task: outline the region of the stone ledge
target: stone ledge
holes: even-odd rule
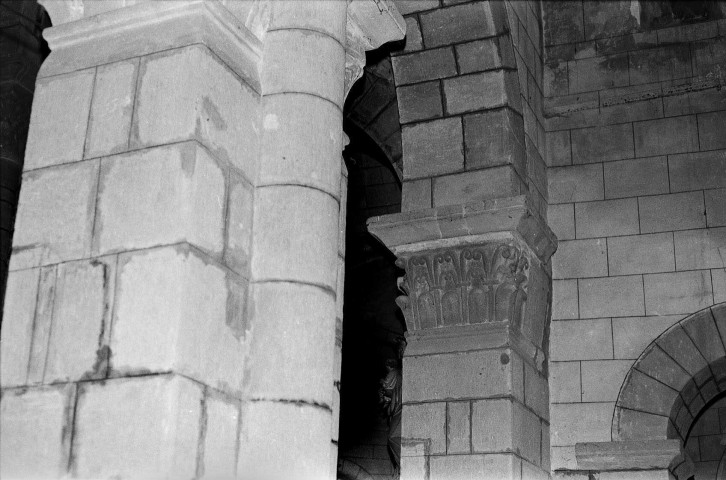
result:
[[[205,0],[194,0],[186,2],[149,2],[109,11],[101,14],[59,25],[45,30],[44,35],[52,51],[40,70],[38,78],[51,76],[175,48],[196,44],[205,44],[220,57],[227,65],[256,91],[260,92],[259,66],[262,48],[261,43],[245,25],[223,6],[218,3]]]
[[[681,453],[680,440],[656,440],[588,443],[576,443],[575,448],[575,453],[578,469],[606,471],[632,469],[666,469],[674,458]]]
[[[493,239],[495,234],[518,238],[527,244],[542,262],[546,263],[557,247],[557,239],[547,225],[536,215],[533,207],[524,195],[520,195],[462,205],[447,206],[389,215],[372,217],[368,222],[368,231],[395,254],[432,248],[431,241],[447,240],[447,246],[471,243],[475,236],[487,234],[488,239]]]

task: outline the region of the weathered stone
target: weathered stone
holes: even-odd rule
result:
[[[559,240],[570,240],[575,238],[574,209],[574,204],[560,204],[556,205],[549,205],[547,211],[547,216],[548,224]]]
[[[634,198],[617,200],[609,200],[596,202],[576,203],[575,208],[575,215],[576,233],[578,238],[585,238],[635,234],[639,233],[638,216],[639,218],[638,201]]]
[[[549,45],[568,44],[584,40],[583,11],[583,7],[581,2],[575,1],[563,1],[550,3],[543,9],[544,13],[544,26],[545,44]]]
[[[434,81],[414,85],[398,87],[397,91],[398,105],[401,124],[424,120],[442,116],[443,111],[440,85],[438,81]]]
[[[614,404],[609,402],[599,403],[551,404],[551,440],[553,446],[573,445],[579,442],[610,441],[610,427]]]
[[[447,409],[445,402],[437,402],[414,405],[405,405],[402,412],[401,423],[401,434],[403,438],[418,439],[425,439],[429,441],[429,452],[433,454],[439,454],[446,453],[447,447],[446,413]]]
[[[685,193],[642,197],[638,199],[641,233],[646,233],[701,228],[706,227],[706,218],[702,192],[689,192]]]
[[[578,304],[578,297],[577,280],[553,280],[552,285],[552,318],[557,320],[568,319],[577,319],[579,315]]]
[[[500,39],[492,38],[456,45],[456,51],[460,72],[462,74],[504,67],[514,68],[515,66],[512,52],[508,37],[501,37]]]
[[[673,403],[678,395],[677,391],[636,370],[632,370],[626,380],[621,393],[618,397],[618,406],[635,410],[645,412],[666,416],[670,414]]]
[[[628,58],[627,54],[618,54],[601,57],[598,57],[575,60],[568,62],[569,93],[576,93],[592,91],[615,87],[624,86],[628,84]]]
[[[612,441],[640,440],[665,440],[668,438],[667,433],[669,418],[665,416],[616,407],[613,422]]]
[[[648,469],[657,468],[666,469],[674,459],[681,451],[681,445],[677,439],[638,442],[628,441],[624,442],[582,443],[576,445],[576,456],[578,464],[582,469],[601,470],[623,470],[644,468]],[[616,475],[627,475],[628,480],[654,480],[668,477],[655,476],[653,472],[624,472],[613,472],[606,478],[623,478]],[[630,476],[639,473],[646,476]]]
[[[693,377],[708,365],[698,350],[689,336],[681,326],[677,326],[669,330],[667,334],[660,337],[656,340],[657,345],[662,349]],[[683,399],[687,402],[691,401],[691,397],[699,396],[697,390],[696,386],[691,379],[688,380],[691,385],[692,394],[690,395],[684,391],[689,388],[687,385],[681,389]]]
[[[708,229],[674,232],[675,250],[675,261],[677,270],[690,270],[714,268],[724,268],[726,265],[726,227]]]
[[[429,459],[430,480],[444,480],[458,478],[481,478],[485,475],[495,479],[510,480],[518,479],[521,468],[521,460],[511,454],[485,454],[483,455],[464,455],[434,456]]]
[[[642,157],[698,151],[698,135],[695,115],[675,117],[638,122],[633,124],[636,156]]]
[[[610,275],[629,275],[633,274],[667,272],[675,270],[673,236],[669,233],[615,237],[608,239],[608,270]]]
[[[23,186],[19,201],[13,242],[14,254],[11,260],[10,270],[31,267],[87,257],[90,252],[95,200],[95,193],[98,176],[98,161],[83,161],[75,164],[31,172],[24,175]]]
[[[423,179],[421,180],[403,182],[402,191],[401,210],[404,212],[432,208],[431,183],[431,179]]]
[[[585,318],[615,317],[644,315],[643,286],[643,279],[638,275],[630,276],[597,278],[578,281],[579,289],[580,315]]]
[[[493,36],[498,33],[492,15],[490,5],[486,3],[473,3],[443,9],[439,9],[420,15],[424,40],[427,47],[433,47]]]
[[[612,336],[611,323],[609,319],[589,319],[591,320],[553,321],[551,327],[550,351],[551,361],[612,359]]]
[[[403,150],[406,161],[404,165],[404,180],[412,179],[463,170],[464,161],[462,123],[460,118],[447,118],[405,127],[402,130]]]
[[[656,316],[652,317],[636,317],[614,318],[612,322],[615,358],[624,359],[633,359],[638,358],[645,348],[653,339],[657,337],[669,327],[682,318],[681,316]]]
[[[670,387],[676,391],[681,391],[691,378],[687,371],[660,348],[656,345],[651,345],[637,363],[637,370]]]
[[[712,305],[712,287],[709,271],[692,271],[690,272],[667,273],[648,275],[644,275],[645,307],[648,315],[678,314],[687,314]]]
[[[207,396],[204,401],[206,420],[206,428],[203,447],[204,457],[199,460],[203,462],[203,478],[234,478],[236,467],[235,463],[240,410],[239,402],[229,402],[214,396]]]
[[[108,158],[102,161],[98,197],[98,218],[95,224],[95,250],[101,254],[187,242],[215,255],[221,255],[223,250],[225,181],[223,172],[206,151],[194,142],[186,142]]]
[[[703,152],[669,156],[669,169],[671,192],[726,187],[726,150]]]
[[[572,148],[572,164],[603,162],[633,157],[634,153],[633,146],[633,132],[630,123],[614,125],[571,130]]]
[[[6,296],[3,317],[2,334],[0,338],[0,379],[3,387],[22,385],[26,383],[33,334],[34,320],[36,312],[36,308],[40,269],[31,269],[8,273]]]
[[[433,203],[435,207],[449,205],[454,205],[479,202],[483,200],[514,196],[519,194],[523,189],[522,181],[511,166],[501,166],[492,168],[438,177],[433,180]]]
[[[224,256],[225,263],[236,272],[244,276],[248,275],[251,259],[252,224],[254,208],[253,199],[253,187],[241,176],[230,174],[227,213],[227,223]]]
[[[654,157],[643,159],[634,159],[605,163],[604,166],[605,198],[618,198],[669,193],[668,163],[665,157]]]
[[[549,381],[551,394],[550,399],[552,403],[572,403],[581,401],[581,388],[580,377],[581,379],[580,367],[581,363],[578,360],[569,362],[549,362],[550,373]]]
[[[44,167],[82,160],[95,73],[94,68],[73,73],[39,80],[35,92],[25,160],[25,171]]]
[[[512,73],[505,70],[494,70],[494,71],[458,76],[444,81],[444,93],[446,101],[446,110],[448,114],[457,114],[465,112],[507,106],[517,111],[521,110],[520,98],[518,94],[517,77]]]
[[[525,363],[524,381],[525,399],[525,405],[533,410],[538,417],[549,422],[549,388],[548,379],[543,375],[535,370],[529,363]]]
[[[447,427],[447,453],[471,453],[471,406],[469,402],[449,402],[447,405],[447,419],[446,423]]]
[[[589,201],[594,200],[602,200],[604,197],[603,189],[602,166],[598,164],[596,165],[570,166],[564,167],[552,168],[548,170],[548,189],[550,202],[554,204],[559,203],[565,203]]]
[[[553,275],[553,279],[600,277],[608,276],[608,264],[607,247],[604,239],[588,239],[586,240],[580,240],[560,241],[558,244],[558,250],[552,258]]]
[[[726,208],[723,207],[726,205],[726,188],[721,189],[707,190],[704,192],[706,208],[707,222],[709,227],[722,226],[726,226]]]
[[[156,375],[86,384],[80,389],[75,422],[74,445],[74,464],[76,475],[83,477],[134,476],[159,477],[190,477],[195,475],[198,437],[200,417],[201,391],[197,384],[185,378],[173,375]]]
[[[84,156],[88,158],[124,152],[128,147],[138,70],[138,60],[120,62],[100,67],[96,75],[95,83]]]
[[[438,48],[440,49],[427,50],[410,54],[396,56],[392,58],[392,63],[395,81],[397,86],[424,81],[449,77],[457,74],[453,48]]]
[[[656,48],[631,52],[629,57],[630,84],[638,84],[670,80],[691,77],[691,57],[689,45],[685,45],[668,45]]]
[[[631,10],[630,5],[626,2],[606,2],[602,3],[588,3],[583,5],[583,10],[585,38],[589,39],[614,36],[630,32],[636,28],[639,23],[639,18],[635,18],[634,14]]]
[[[583,361],[581,364],[582,386],[582,402],[595,402],[616,401],[622,384],[632,364],[631,360],[600,360],[598,361]]]
[[[520,175],[524,178],[526,174],[524,139],[524,127],[522,117],[509,108],[464,116],[464,125],[466,166],[468,170],[505,164],[511,164]]]
[[[557,166],[568,165],[572,163],[571,153],[570,132],[569,130],[562,130],[560,131],[548,131],[546,135],[546,153],[545,158],[548,166],[553,167]]]

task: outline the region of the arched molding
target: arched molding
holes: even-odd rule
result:
[[[726,302],[701,310],[676,323],[652,342],[635,362],[628,373],[618,395],[612,425],[612,437],[614,441],[672,439],[686,440],[693,424],[705,407],[726,391]]]

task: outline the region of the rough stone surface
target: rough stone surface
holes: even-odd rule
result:
[[[672,192],[726,187],[726,150],[713,151],[669,156],[669,169],[671,188]]]
[[[551,395],[550,399],[552,403],[567,403],[580,402],[582,397],[580,380],[581,376],[580,367],[581,363],[578,361],[571,361],[569,362],[550,362],[550,379],[549,377]]]
[[[398,87],[397,92],[398,104],[400,120],[401,124],[434,118],[442,116],[443,111],[440,85],[438,81],[432,81],[408,86]]]
[[[200,413],[201,391],[198,385],[182,377],[167,375],[123,379],[84,385],[80,391],[76,413],[74,444],[75,473],[81,478],[95,478],[116,476],[167,477],[182,478],[195,476]]]
[[[403,153],[405,158],[404,167],[404,179],[412,179],[458,171],[464,167],[464,159],[462,130],[462,124],[460,118],[448,118],[404,127],[402,131]]]
[[[633,126],[636,156],[641,157],[688,152],[698,150],[698,134],[695,116],[682,116],[641,122],[635,122]]]
[[[485,454],[483,455],[456,455],[431,457],[429,461],[430,475],[430,480],[446,480],[458,478],[486,478],[506,480],[520,479],[521,460],[510,454]]]
[[[551,408],[551,440],[553,446],[573,445],[578,442],[610,441],[610,427],[614,408],[614,404],[609,402],[597,403],[553,404]]]
[[[496,33],[489,4],[483,3],[473,3],[444,9],[440,9],[420,15],[424,41],[428,48],[492,36]]]
[[[604,167],[604,178],[605,198],[618,198],[669,193],[669,177],[666,157],[655,157],[643,159],[635,159],[606,163]]]
[[[551,326],[550,353],[552,361],[612,359],[612,344],[611,323],[609,319],[592,319],[590,320],[553,321]]]
[[[3,387],[19,385],[24,385],[26,381],[33,333],[33,326],[36,310],[37,297],[40,269],[31,269],[9,273],[8,278],[2,328],[0,339],[0,379]]]
[[[404,405],[402,412],[401,425],[403,438],[418,439],[427,439],[429,443],[430,454],[437,454],[446,453],[447,449],[446,410],[446,402],[437,402],[414,405]]]
[[[577,279],[571,280],[553,280],[552,285],[552,318],[556,320],[567,319],[577,319],[579,314]]]
[[[618,397],[618,393],[627,373],[632,365],[632,361],[628,360],[606,360],[602,361],[583,361],[581,365],[582,385],[582,402],[599,402],[616,401]]]
[[[706,212],[704,206],[703,194],[699,192],[688,192],[684,193],[642,197],[638,199],[641,233],[645,233],[702,228],[706,226]]]
[[[580,313],[582,318],[619,317],[644,315],[643,286],[643,279],[639,275],[615,277],[597,278],[578,281],[579,291]]]
[[[714,268],[726,268],[726,228],[716,228],[675,232],[674,231],[675,253],[676,270],[690,270]]]
[[[468,402],[449,402],[447,405],[447,418],[446,422],[447,428],[447,453],[470,453],[471,449],[471,404]]]
[[[219,398],[209,396],[205,397],[206,418],[206,428],[204,440],[203,478],[213,479],[220,478],[234,478],[236,467],[235,463],[240,409],[238,402],[229,402]]]
[[[396,85],[403,85],[453,76],[457,73],[453,49],[449,48],[441,48],[439,49],[427,50],[406,55],[397,56],[392,58],[392,63]]]
[[[635,234],[639,233],[639,218],[638,201],[634,198],[611,200],[596,202],[576,203],[575,210],[576,234],[578,238],[585,238]]]
[[[571,130],[572,148],[572,160],[574,164],[604,162],[626,158],[632,158],[634,154],[633,145],[633,132],[631,124],[626,123],[614,125]]]
[[[722,226],[726,226],[726,208],[723,206],[726,205],[726,188],[710,190],[704,192],[706,207],[707,223],[709,227]]]
[[[248,275],[251,259],[252,223],[254,210],[253,197],[253,187],[240,176],[230,175],[227,211],[227,222],[224,257],[225,263],[238,273],[244,276]]]
[[[213,254],[221,256],[223,248],[223,235],[225,184],[224,174],[208,153],[195,142],[186,142],[103,159],[99,186],[98,217],[95,225],[96,249],[100,254],[187,242]]]
[[[629,275],[633,274],[666,272],[675,270],[673,235],[669,233],[661,233],[608,238],[608,259],[610,275]]]
[[[25,154],[25,171],[48,166],[77,161],[82,159],[95,73],[95,68],[40,80],[36,86],[30,127],[28,135],[28,147]]]
[[[552,269],[553,279],[601,277],[608,275],[608,258],[607,254],[608,250],[604,239],[588,239],[583,240],[560,241],[558,244],[558,249],[552,259]]]
[[[549,199],[552,204],[598,200],[604,199],[602,166],[598,164],[596,165],[589,165],[566,167],[561,167],[548,169],[548,183]]]
[[[520,110],[515,75],[505,70],[495,70],[495,71],[471,74],[448,79],[443,82],[446,102],[446,110],[448,114],[456,114],[478,110],[489,109],[509,105],[516,110]]]
[[[522,188],[522,182],[511,166],[501,166],[492,168],[443,176],[435,178],[433,182],[433,207],[480,202],[484,200],[505,197],[510,197],[519,194]]]

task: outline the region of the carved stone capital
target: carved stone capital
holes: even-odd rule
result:
[[[362,75],[366,62],[365,52],[377,48],[386,43],[403,39],[406,31],[405,21],[393,4],[392,0],[350,0],[347,12],[346,47],[345,86],[345,98],[354,84]]]

